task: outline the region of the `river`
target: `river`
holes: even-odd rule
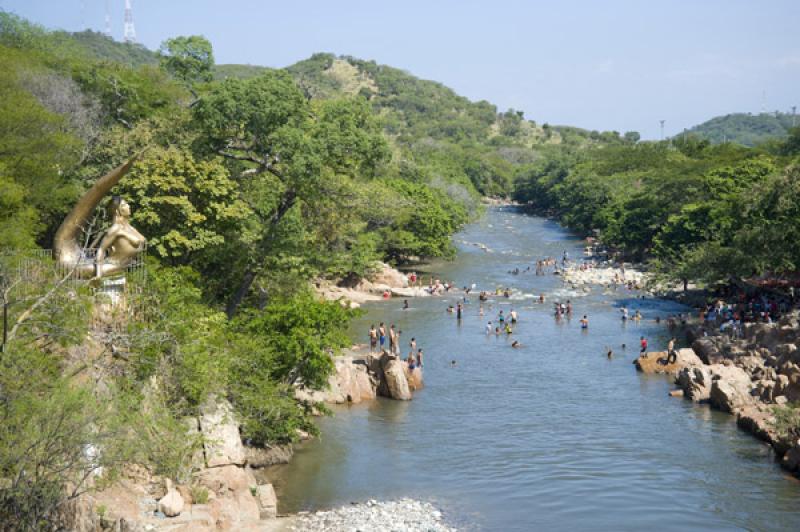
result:
[[[500,299],[480,318],[477,297],[473,295],[460,324],[444,310],[454,297],[413,299],[405,312],[399,299],[365,305],[368,314],[353,322],[353,341],[364,342],[369,323],[397,323],[405,346],[412,336],[425,351],[425,388],[408,403],[383,400],[334,409],[334,417],[320,419],[322,438],[299,448],[291,464],[279,470],[275,479],[282,512],[326,508],[355,501],[409,497],[428,500],[442,508],[446,520],[465,530],[800,530],[800,482],[783,474],[772,458],[769,447],[737,429],[734,418],[668,395],[672,383],[664,377],[639,375],[632,364],[641,334],[649,338],[652,349],[663,349],[668,331],[653,319],[679,310],[673,303],[622,290],[608,294],[595,287],[589,295],[565,292],[557,275],[508,274],[515,266],[523,269],[542,256],[581,256],[583,242],[548,220],[522,215],[509,208],[491,208],[479,222],[469,225],[455,237],[459,251],[457,261],[432,265],[432,270],[461,286],[476,283],[481,290],[510,285],[528,295],[513,300]],[[521,315],[513,337],[525,346],[514,350],[506,337],[485,336],[484,325],[502,309],[507,313],[513,306]],[[550,308],[555,299],[572,299],[574,317],[557,323]],[[619,308],[623,304],[644,314],[641,324],[621,322]],[[591,323],[588,332],[581,331],[578,320],[586,313]],[[548,297],[545,306],[533,302],[540,292]],[[617,355],[610,361],[604,353],[610,345]],[[486,244],[489,253],[473,244]]]

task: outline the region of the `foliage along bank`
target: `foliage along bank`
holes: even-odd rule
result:
[[[795,274],[800,266],[799,229],[800,217],[800,129],[794,129],[786,141],[769,143],[753,148],[732,144],[713,145],[690,135],[663,142],[648,142],[591,148],[581,152],[566,150],[520,169],[516,177],[514,197],[539,211],[554,215],[567,226],[586,235],[599,236],[603,242],[635,260],[649,260],[656,271],[668,279],[682,282],[699,281],[708,283],[762,275],[778,276]]]

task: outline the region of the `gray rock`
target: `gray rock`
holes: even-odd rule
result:
[[[229,402],[223,399],[217,400],[210,398],[207,402],[201,406],[200,427],[204,440],[204,448],[207,466],[212,467],[223,466],[232,464],[243,465],[246,460],[246,453],[240,437],[239,425],[236,421],[233,409]]]

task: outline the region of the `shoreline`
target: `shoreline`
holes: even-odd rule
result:
[[[740,337],[720,334],[717,326],[710,328],[702,324],[690,324],[684,332],[691,347],[677,350],[677,360],[674,364],[664,365],[665,352],[650,352],[647,357],[638,357],[635,362],[638,370],[644,373],[659,373],[668,375],[677,387],[669,394],[735,416],[739,429],[770,445],[775,454],[775,461],[788,472],[800,478],[800,439],[781,429],[776,416],[776,411],[800,399],[800,352],[797,347],[800,342],[800,314],[795,311],[784,316],[774,323],[743,323]]]

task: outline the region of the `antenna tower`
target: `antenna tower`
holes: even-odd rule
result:
[[[136,34],[134,24],[131,4],[131,0],[125,0],[124,23],[124,41],[127,43],[136,43]]]
[[[112,38],[111,19],[110,11],[109,0],[105,0],[105,29],[104,33],[107,38]]]

